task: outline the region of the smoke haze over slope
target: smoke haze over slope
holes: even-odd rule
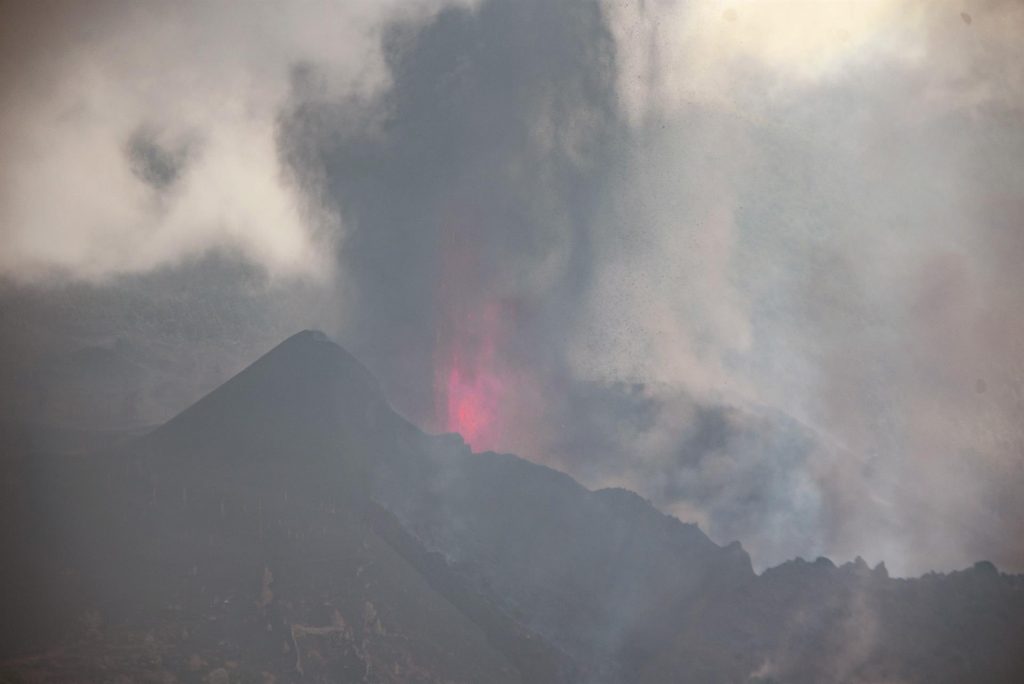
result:
[[[493,0],[448,4],[423,0],[405,3],[204,4],[24,3],[4,9],[0,137],[7,163],[0,175],[3,373],[26,384],[82,348],[116,349],[139,367],[146,423],[166,418],[292,329],[325,327],[372,368],[396,408],[425,428],[460,431],[475,448],[509,451],[567,470],[588,486],[627,485],[723,542],[740,538],[760,568],[796,555],[884,560],[895,574],[960,567],[985,557],[1010,570],[1024,570],[1024,433],[1024,312],[1021,308],[1024,195],[1024,54],[1024,8],[1017,2],[572,2]],[[18,410],[41,418],[51,405],[18,400]]]

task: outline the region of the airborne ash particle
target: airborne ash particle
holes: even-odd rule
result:
[[[144,126],[137,129],[127,141],[125,152],[130,168],[134,176],[158,192],[166,191],[177,183],[194,155],[194,144],[188,140],[170,144],[162,140],[159,132]]]

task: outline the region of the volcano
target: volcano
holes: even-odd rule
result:
[[[458,434],[428,435],[393,411],[370,372],[322,333],[307,330],[288,339],[220,387],[154,431],[88,453],[48,449],[8,436],[4,470],[4,565],[0,577],[5,607],[0,672],[13,681],[311,682],[1020,682],[1024,671],[1024,578],[1003,574],[984,561],[965,571],[910,580],[890,578],[883,567],[798,559],[756,575],[741,544],[716,545],[697,527],[663,514],[637,494],[621,489],[589,491],[565,474],[509,454],[475,453]]]

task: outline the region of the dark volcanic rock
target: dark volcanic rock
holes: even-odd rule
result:
[[[86,455],[72,434],[44,441],[27,440],[17,428],[4,425],[4,563],[0,568],[6,618],[0,638],[2,672],[16,680],[67,681],[577,682],[1018,682],[1024,680],[1019,645],[1024,642],[1024,582],[984,562],[962,572],[903,581],[860,561],[837,567],[827,559],[791,561],[757,576],[740,544],[717,546],[696,527],[663,514],[640,496],[622,489],[588,491],[565,474],[506,454],[473,454],[457,435],[426,436],[390,409],[374,379],[358,361],[318,332],[296,334],[162,427],[143,437],[93,441],[107,446]]]

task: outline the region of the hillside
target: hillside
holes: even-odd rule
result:
[[[321,333],[306,331],[290,338],[181,414],[145,436],[103,441],[91,454],[64,447],[74,436],[42,443],[9,438],[4,465],[4,548],[9,559],[0,576],[10,617],[3,626],[0,671],[11,681],[616,682],[1019,681],[1024,668],[1017,646],[1024,641],[1024,578],[1001,574],[988,562],[958,573],[903,580],[858,562],[838,567],[826,559],[790,562],[757,575],[739,543],[718,546],[696,527],[661,513],[642,497],[622,489],[589,491],[561,472],[506,454],[474,454],[457,435],[427,435],[393,412],[367,369]]]

